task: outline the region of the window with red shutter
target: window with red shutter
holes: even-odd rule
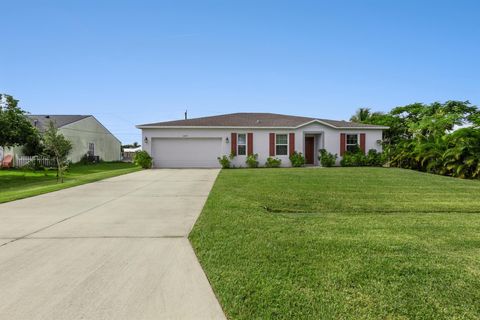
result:
[[[271,157],[275,156],[275,133],[270,133],[269,136],[269,154]]]
[[[237,154],[237,134],[235,133],[231,133],[231,154],[234,156],[238,155]]]
[[[248,155],[252,155],[253,153],[253,133],[248,133],[247,136],[247,153]]]

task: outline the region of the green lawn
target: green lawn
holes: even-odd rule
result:
[[[0,203],[19,199],[50,192],[107,178],[140,170],[138,167],[130,163],[119,163],[121,162],[110,163],[106,162],[93,165],[82,165],[76,164],[71,166],[64,179],[64,183],[57,183],[56,178],[56,171],[48,171],[47,173],[18,170],[0,170]]]
[[[469,181],[399,169],[371,168],[304,168],[298,169],[262,169],[224,170],[220,173],[201,215],[190,236],[191,241],[203,267],[228,318],[235,319],[480,319],[480,181]]]

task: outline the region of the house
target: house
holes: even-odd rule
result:
[[[117,161],[121,160],[121,142],[104,126],[92,115],[26,115],[33,125],[41,133],[47,129],[52,120],[58,129],[59,133],[63,134],[72,144],[72,150],[67,158],[74,163],[80,161],[83,156],[87,154],[91,156],[98,156],[101,160],[108,161]],[[6,151],[5,155],[10,153],[17,157],[23,155],[22,145]]]
[[[234,154],[232,165],[238,167],[245,166],[245,161],[248,154],[258,154],[259,163],[263,165],[268,157],[275,157],[282,160],[282,166],[290,166],[289,155],[296,151],[304,154],[307,165],[319,165],[318,156],[319,150],[324,148],[329,152],[341,156],[347,151],[359,146],[365,152],[371,149],[381,151],[382,131],[388,127],[307,117],[267,113],[235,113],[215,116],[138,125],[137,128],[142,129],[142,146],[153,158],[153,167],[195,167],[200,168],[219,167],[217,156]]]
[[[136,153],[140,151],[142,151],[142,147],[140,146],[138,147],[123,148],[122,156],[122,160],[124,161],[131,162],[133,161]]]

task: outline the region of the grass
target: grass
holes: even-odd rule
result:
[[[233,319],[480,319],[480,181],[469,181],[399,169],[371,168],[303,168],[289,169],[223,170],[218,177],[201,215],[190,236],[195,251],[228,318]]]
[[[90,165],[84,165],[76,164],[72,165],[66,175],[63,183],[57,183],[56,176],[56,171],[52,170],[45,172],[35,172],[15,169],[7,170],[0,170],[0,203],[11,201],[46,193],[100,180],[107,178],[132,172],[139,170],[139,168],[130,163],[112,162],[105,162],[100,164]]]

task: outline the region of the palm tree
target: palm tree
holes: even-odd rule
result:
[[[369,111],[372,109],[368,108],[359,108],[356,112],[356,114],[351,117],[350,120],[350,121],[360,123],[364,122],[370,119],[372,115],[373,114]]]
[[[464,178],[476,178],[480,177],[480,130],[472,128],[464,128],[456,131],[447,137],[450,147],[450,148],[445,151],[442,158],[445,169],[445,173],[454,176]]]

